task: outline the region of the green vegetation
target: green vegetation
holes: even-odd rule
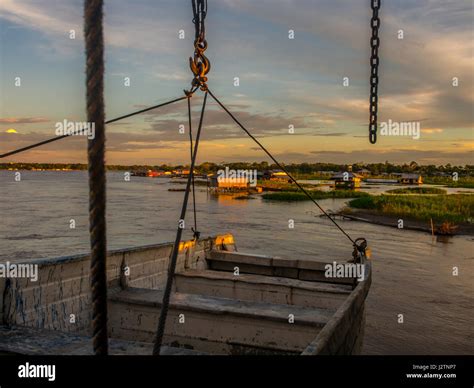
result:
[[[436,222],[472,222],[472,218],[474,213],[474,195],[467,194],[457,194],[455,195],[415,196],[393,195],[369,196],[355,199],[349,202],[349,206],[360,209],[376,210],[378,213],[402,217],[407,217],[420,220],[428,220],[432,219]]]
[[[455,188],[474,188],[474,177],[470,176],[461,177],[455,182],[452,177],[445,177],[434,176],[430,177],[424,177],[424,183],[429,184],[444,185],[448,187]]]
[[[308,191],[313,199],[341,198],[352,198],[365,197],[369,195],[368,193],[350,190],[339,190],[325,191],[315,190],[313,191]],[[307,196],[300,191],[298,192],[280,192],[268,193],[261,195],[265,200],[286,201],[302,201],[309,200]]]
[[[446,190],[438,188],[428,187],[409,187],[405,188],[402,188],[390,190],[387,191],[387,193],[392,194],[442,194],[446,194],[447,192]]]
[[[302,192],[294,183],[291,183],[286,180],[258,180],[257,185],[262,187],[264,191],[269,191],[290,192]],[[317,186],[310,184],[300,184],[303,188],[313,189]]]
[[[474,188],[474,181],[464,181],[464,183],[461,179],[459,182],[453,183],[448,184],[447,187],[454,188]]]

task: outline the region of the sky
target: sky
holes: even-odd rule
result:
[[[420,139],[404,136],[379,136],[375,146],[368,142],[369,43],[371,10],[368,0],[209,0],[206,33],[209,46],[206,55],[211,60],[208,86],[248,129],[283,163],[318,162],[352,163],[373,162],[409,163],[412,159],[421,164],[473,164],[473,73],[473,9],[471,0],[395,0],[382,2],[381,12],[379,86],[379,122],[420,122]],[[85,121],[85,69],[82,0],[2,0],[0,4],[0,153],[53,137],[56,123],[64,121]],[[188,59],[193,53],[194,28],[190,1],[179,0],[105,0],[105,93],[106,115],[109,119],[182,96],[192,80]],[[189,164],[189,146],[186,100],[107,126],[107,164]],[[269,160],[212,100],[208,99],[197,163]],[[86,163],[86,137],[74,136],[0,161]],[[195,134],[203,95],[192,97]],[[124,86],[124,77],[130,77],[130,86]],[[179,133],[180,124],[185,126],[185,134]],[[289,30],[294,30],[294,39],[289,39]],[[343,86],[344,77],[348,77],[349,85]],[[239,86],[234,85],[235,76],[239,78]],[[180,31],[184,31],[186,38],[180,39]],[[75,39],[71,39],[71,30],[75,30]],[[399,30],[403,30],[403,39],[399,39]],[[20,86],[15,85],[18,76],[21,80]],[[453,87],[453,76],[459,81]]]

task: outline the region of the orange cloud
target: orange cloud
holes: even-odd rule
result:
[[[443,131],[443,129],[441,128],[424,128],[426,129],[421,129],[421,132],[424,133],[431,134],[438,133],[442,133]]]
[[[47,122],[51,121],[47,118],[43,117],[11,117],[9,118],[0,118],[0,124],[22,124],[41,123]]]

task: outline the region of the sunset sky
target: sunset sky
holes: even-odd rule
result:
[[[370,15],[369,0],[210,0],[206,22],[208,47],[207,54],[212,64],[209,87],[282,162],[409,162],[413,160],[423,164],[473,164],[473,12],[471,0],[394,0],[381,3],[379,121],[421,122],[421,138],[379,136],[377,145],[371,145],[367,139]],[[84,50],[82,31],[82,0],[0,0],[0,153],[54,136],[56,121],[85,121]],[[106,114],[108,119],[181,96],[193,77],[188,66],[194,34],[190,1],[105,0],[106,76]],[[189,163],[189,136],[178,133],[179,124],[186,124],[186,101],[107,126],[107,162],[111,164]],[[259,161],[268,159],[212,101],[209,100],[198,161]],[[84,137],[73,137],[0,161],[49,162],[86,162],[86,141]],[[201,95],[192,98],[196,123]],[[124,77],[131,77],[131,87],[124,86]],[[288,39],[289,29],[295,30],[295,40]],[[288,134],[288,125],[295,125],[295,134]],[[240,87],[233,86],[234,77],[240,77]],[[349,77],[349,87],[343,87],[343,77]],[[452,86],[453,77],[459,78],[459,87]],[[179,39],[179,30],[185,30],[186,39]],[[21,87],[15,86],[15,77],[21,77]],[[400,28],[404,33],[404,40],[397,39]],[[76,30],[76,39],[70,39],[70,30]]]

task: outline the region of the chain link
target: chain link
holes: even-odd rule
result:
[[[190,68],[194,75],[194,78],[192,82],[192,86],[195,91],[198,87],[203,91],[207,91],[207,74],[210,70],[211,67],[209,59],[204,54],[204,53],[208,45],[205,36],[205,26],[204,21],[207,14],[207,0],[192,0],[193,13],[194,15],[193,22],[195,26],[194,57],[189,57]]]
[[[377,140],[377,123],[378,101],[378,68],[379,62],[378,51],[380,44],[378,33],[380,25],[380,20],[378,15],[381,0],[371,0],[371,8],[373,12],[371,20],[372,35],[370,39],[371,51],[370,63],[371,67],[370,82],[370,107],[369,112],[370,116],[369,123],[369,139],[370,143],[375,144]]]

